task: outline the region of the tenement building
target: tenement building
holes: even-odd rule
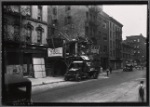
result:
[[[31,6],[33,5],[26,5],[28,6],[22,5],[4,5],[3,8],[4,9],[3,16],[3,31],[4,31],[3,35],[4,39],[3,43],[4,49],[4,57],[5,69],[5,73],[10,74],[18,74],[23,76],[39,78],[40,77],[44,77],[46,76],[45,67],[45,57],[47,53],[46,48],[46,44],[47,44],[46,40],[47,36],[47,6],[37,5]]]
[[[139,35],[134,35],[128,36],[127,35],[126,42],[128,42],[128,44],[132,45],[134,49],[133,53],[134,51],[134,58],[133,56],[134,64],[139,65],[144,65],[145,67],[147,57],[146,59],[146,38],[141,34]]]
[[[98,33],[97,38],[96,38],[100,47],[100,63],[102,64],[100,64],[105,70],[109,65],[109,14],[108,16],[105,12],[101,11],[100,13],[99,11],[98,20]]]
[[[53,57],[52,55],[48,57],[48,61],[47,62],[49,63],[47,67],[47,71],[48,75],[64,75],[66,71],[67,61],[66,59],[65,59],[68,54],[71,55],[75,55],[73,54],[79,55],[86,52],[82,52],[79,48],[77,42],[74,41],[79,40],[79,38],[84,38],[82,39],[91,41],[92,45],[93,46],[90,45],[91,48],[87,47],[86,48],[91,50],[94,48],[98,49],[100,46],[100,44],[98,44],[97,37],[98,34],[97,29],[97,20],[98,12],[102,9],[95,6],[79,6],[71,5],[64,6],[66,5],[62,5],[60,6],[49,6],[48,9],[48,40],[49,48],[62,49],[63,49],[63,55]],[[65,44],[67,44],[68,42],[69,46]],[[96,57],[97,59],[100,57]]]
[[[125,67],[127,63],[128,64],[134,65],[133,59],[134,55],[133,51],[134,53],[134,47],[131,45],[125,40],[122,42],[122,52],[123,64],[122,62],[124,68]]]
[[[117,69],[121,68],[122,62],[122,29],[123,25],[115,19],[111,17],[108,19],[110,19],[109,24],[109,62],[110,66],[114,69]]]

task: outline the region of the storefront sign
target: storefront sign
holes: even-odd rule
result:
[[[48,57],[59,57],[57,56],[62,57],[63,57],[63,48],[61,47],[57,48],[53,48],[55,49],[49,48],[48,49]]]

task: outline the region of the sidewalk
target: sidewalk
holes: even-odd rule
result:
[[[64,77],[63,76],[59,77],[55,77],[49,76],[50,77],[38,78],[27,78],[32,82],[32,86],[43,85],[48,84],[52,84],[60,82],[64,82]],[[99,78],[105,78],[106,76],[106,72],[103,72],[99,74]],[[113,70],[112,73],[121,72],[123,71],[120,69],[117,70]]]
[[[51,84],[55,83],[62,82],[64,81],[64,77],[63,76],[59,77],[55,77],[49,76],[50,77],[38,78],[27,78],[32,82],[32,86],[43,85],[47,84]]]

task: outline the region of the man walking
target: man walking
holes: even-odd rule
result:
[[[106,70],[107,78],[109,75],[109,71],[110,73],[109,68],[108,66]]]
[[[139,93],[139,100],[140,102],[144,102],[144,85],[143,87],[144,81],[142,81],[140,82]]]

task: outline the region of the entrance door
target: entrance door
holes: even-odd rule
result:
[[[24,61],[24,70],[23,75],[26,76],[34,76],[32,74],[33,70],[32,65],[32,58],[31,54],[24,54],[24,59],[23,57]]]

